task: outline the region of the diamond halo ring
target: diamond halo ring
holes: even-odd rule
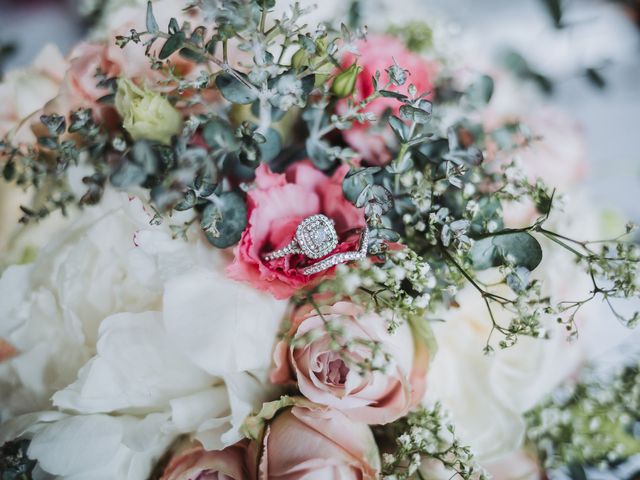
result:
[[[316,214],[306,218],[298,225],[294,237],[289,244],[282,248],[268,253],[263,256],[265,261],[269,261],[287,256],[291,254],[302,254],[311,259],[319,259],[328,255],[335,250],[338,244],[338,239],[333,220],[322,214]],[[363,258],[367,255],[368,237],[368,230],[365,226],[361,239],[361,244],[358,251],[341,253],[329,256],[321,261],[300,270],[305,275],[311,275],[329,268],[339,263]]]

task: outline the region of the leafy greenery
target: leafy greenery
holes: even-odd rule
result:
[[[32,478],[32,473],[37,463],[35,460],[31,460],[27,455],[27,451],[29,444],[29,440],[18,440],[5,443],[0,449],[0,479],[5,480],[28,480]]]
[[[608,379],[591,372],[577,384],[563,387],[544,403],[527,414],[528,431],[527,438],[538,452],[546,468],[558,468],[573,464],[576,469],[591,466],[607,469],[619,461],[637,453],[640,448],[640,442],[636,426],[640,419],[640,371],[638,363],[624,368]]]

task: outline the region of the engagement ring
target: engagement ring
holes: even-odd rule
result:
[[[263,257],[266,262],[292,254],[302,254],[311,259],[318,259],[324,257],[334,251],[338,244],[338,237],[332,220],[320,213],[306,218],[298,225],[294,237],[288,245],[283,248],[267,253]],[[368,230],[365,226],[362,234],[359,251],[344,252],[330,256],[315,264],[306,267],[300,270],[305,275],[310,275],[322,271],[340,263],[366,257],[368,244]]]

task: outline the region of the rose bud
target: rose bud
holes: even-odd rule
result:
[[[414,339],[410,326],[404,321],[393,334],[388,332],[386,319],[376,313],[364,311],[361,307],[346,301],[341,301],[331,305],[320,306],[318,311],[311,305],[303,306],[293,313],[290,327],[285,338],[277,343],[274,355],[275,368],[270,378],[273,382],[279,384],[295,382],[301,393],[311,401],[340,410],[352,419],[369,424],[385,424],[401,417],[420,401],[424,393],[429,354],[423,339]],[[337,336],[340,344],[336,346]]]
[[[306,479],[374,480],[380,476],[380,462],[378,450],[373,434],[368,426],[351,420],[338,411],[324,408],[295,406],[278,412],[277,416],[266,426],[261,437],[261,450],[257,468],[258,480],[285,479],[291,480]],[[258,448],[255,442],[252,447]]]
[[[120,78],[117,83],[118,87],[115,100],[116,109],[122,118],[124,127],[134,140],[145,139],[158,141],[165,144],[169,144],[172,136],[180,133],[182,126],[182,117],[176,108],[161,94],[140,88],[132,82],[124,78]]]
[[[244,480],[250,477],[246,460],[247,448],[247,442],[243,441],[219,451],[206,451],[199,442],[194,442],[179,450],[171,459],[160,479],[163,480]]]

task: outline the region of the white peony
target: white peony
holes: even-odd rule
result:
[[[102,203],[79,214],[75,223],[54,235],[32,264],[9,267],[0,278],[0,336],[19,353],[0,364],[1,443],[24,432],[33,439],[28,453],[39,461],[43,469],[62,478],[144,478],[167,446],[181,434],[192,435],[210,449],[219,449],[240,439],[238,429],[245,417],[272,393],[265,382],[271,351],[286,304],[224,277],[225,255],[196,237],[186,241],[173,239],[168,225],[151,226],[151,217],[139,199],[109,191]],[[98,439],[87,444],[78,439]]]

